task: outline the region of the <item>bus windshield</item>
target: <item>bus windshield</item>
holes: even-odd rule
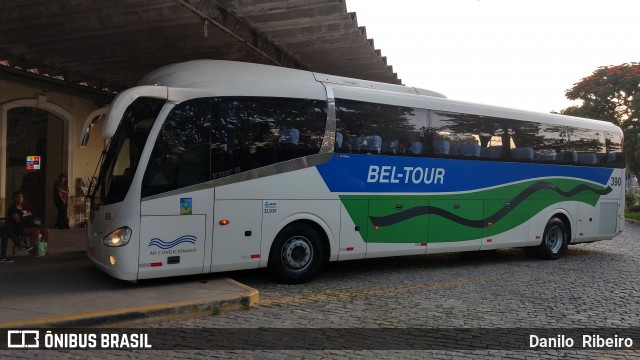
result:
[[[93,200],[103,204],[110,204],[123,201],[130,187],[145,144],[152,126],[164,103],[163,99],[145,98],[138,98],[130,105],[125,112],[118,128],[107,147],[100,170],[97,186],[92,196]]]

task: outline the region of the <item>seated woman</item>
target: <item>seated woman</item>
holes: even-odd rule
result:
[[[42,241],[48,244],[49,234],[48,227],[41,225],[34,224],[34,218],[30,211],[29,211],[23,207],[24,197],[23,193],[20,191],[13,192],[13,203],[8,210],[9,222],[15,234],[29,235],[31,244],[36,244],[38,238],[42,234]]]
[[[8,243],[8,239],[11,239],[15,245],[19,248],[20,251],[29,251],[33,249],[33,247],[29,246],[23,242],[21,242],[18,238],[13,232],[9,225],[4,223],[0,223],[0,263],[11,263],[14,261],[6,257],[7,247]]]

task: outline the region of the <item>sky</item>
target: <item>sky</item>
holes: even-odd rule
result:
[[[451,99],[543,112],[558,111],[576,103],[565,98],[565,91],[600,67],[640,61],[640,0],[346,0],[348,12],[356,12],[359,26],[365,26],[367,34],[405,85],[428,89],[443,93]]]

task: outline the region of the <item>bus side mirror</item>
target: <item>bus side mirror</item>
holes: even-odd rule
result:
[[[88,143],[91,130],[94,125],[105,117],[108,107],[102,107],[92,112],[87,118],[80,133],[79,142],[79,147],[82,148]]]

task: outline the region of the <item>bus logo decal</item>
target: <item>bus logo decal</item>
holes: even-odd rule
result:
[[[193,235],[184,235],[170,242],[166,242],[158,238],[151,239],[149,243],[149,247],[155,246],[161,249],[169,249],[184,243],[188,243],[195,244],[197,240],[197,237]]]
[[[273,214],[277,213],[278,204],[277,201],[275,201],[265,200],[263,206],[263,213],[266,214]]]
[[[192,202],[192,198],[180,198],[180,215],[191,215],[192,213],[193,207]]]

